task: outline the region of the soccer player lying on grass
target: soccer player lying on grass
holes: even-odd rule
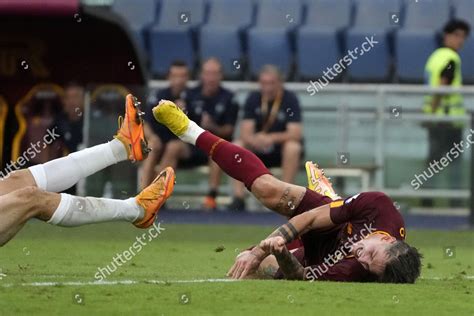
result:
[[[128,221],[140,228],[146,228],[154,223],[158,210],[171,194],[174,186],[174,172],[172,168],[167,168],[161,172],[153,182],[134,198],[123,200],[118,200],[88,197],[80,197],[58,193],[71,187],[81,179],[93,174],[98,171],[124,160],[139,161],[144,159],[149,152],[143,131],[143,122],[137,100],[131,95],[127,95],[125,104],[126,112],[115,138],[110,142],[82,150],[44,164],[13,172],[0,180],[0,246],[6,244],[23,226],[31,218],[37,218],[54,225],[71,227],[94,223],[116,221]]]
[[[413,283],[420,274],[421,256],[416,249],[405,243],[405,230],[403,218],[386,195],[379,192],[365,192],[344,200],[335,194],[328,180],[320,170],[310,163],[306,166],[315,189],[323,194],[306,188],[281,181],[274,177],[264,165],[252,152],[228,142],[204,130],[191,120],[172,101],[162,100],[153,110],[153,115],[158,122],[166,126],[182,140],[196,146],[205,152],[230,176],[242,182],[262,204],[280,214],[290,218],[289,222],[278,229],[256,247],[239,254],[228,275],[236,279],[251,277],[262,277],[262,272],[274,278],[282,278],[294,280],[312,280],[357,281],[363,282],[376,281],[398,283]],[[282,133],[282,138],[292,136]]]

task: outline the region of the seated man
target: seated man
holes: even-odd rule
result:
[[[262,204],[280,214],[290,218],[289,222],[278,229],[256,247],[239,255],[228,275],[234,278],[243,278],[255,275],[260,270],[273,267],[269,274],[273,277],[280,277],[293,280],[321,280],[370,282],[414,283],[420,273],[421,257],[416,248],[410,246],[404,241],[406,233],[402,216],[394,206],[390,198],[379,192],[370,192],[362,193],[345,200],[340,199],[333,191],[330,184],[321,171],[314,167],[309,166],[310,175],[314,174],[315,191],[281,181],[271,175],[268,169],[252,152],[228,142],[203,129],[185,115],[174,103],[163,99],[152,111],[156,120],[166,126],[182,140],[197,147],[210,156],[228,175],[242,182]],[[302,245],[293,253],[286,247],[300,236]],[[327,262],[330,257],[333,262]]]
[[[152,93],[148,99],[145,120],[145,133],[148,143],[152,150],[143,164],[143,168],[141,174],[141,188],[144,188],[150,184],[156,176],[155,168],[159,163],[162,156],[168,143],[177,138],[166,128],[154,123],[152,112],[152,107],[156,105],[159,100],[164,99],[172,100],[174,102],[184,110],[186,109],[186,101],[188,97],[189,89],[186,87],[189,79],[189,70],[185,62],[177,60],[172,63],[169,69],[167,78],[169,83],[167,88],[160,90],[156,94]]]
[[[301,118],[299,102],[295,94],[284,89],[282,76],[277,67],[270,65],[266,65],[261,70],[259,76],[260,91],[251,93],[246,100],[243,119],[240,128],[240,139],[235,143],[244,147],[255,153],[264,163],[268,167],[282,167],[282,180],[289,183],[293,183],[300,164],[303,150]],[[244,196],[244,186],[239,182],[234,182],[234,199],[228,210],[245,210]]]
[[[227,140],[231,140],[234,132],[234,128],[238,113],[238,106],[233,100],[234,94],[221,86],[222,76],[222,65],[216,58],[210,58],[203,63],[202,67],[200,84],[195,88],[190,90],[187,102],[186,113],[193,119],[217,135]],[[208,164],[210,172],[209,177],[209,191],[203,203],[205,208],[211,210],[215,209],[217,205],[215,200],[217,196],[220,182],[221,172],[220,168],[202,152],[191,146],[177,139],[170,141],[167,145],[162,157],[160,164],[160,170],[166,166],[176,167],[179,163],[184,166],[191,167]]]
[[[172,192],[174,185],[174,172],[172,168],[167,168],[159,174],[156,180],[135,197],[125,200],[117,200],[89,197],[79,197],[63,193],[59,194],[54,192],[61,192],[71,187],[81,179],[118,162],[126,160],[139,161],[144,159],[149,151],[144,137],[143,122],[139,115],[140,111],[132,96],[128,95],[126,99],[126,114],[117,134],[113,140],[105,144],[98,145],[43,164],[13,172],[0,180],[0,246],[6,244],[24,225],[31,218],[36,218],[54,225],[69,227],[87,224],[114,221],[125,221],[133,223],[136,227],[147,228],[153,224],[160,208]]]

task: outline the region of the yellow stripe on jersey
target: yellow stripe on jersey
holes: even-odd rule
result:
[[[344,204],[344,200],[338,200],[340,201],[335,201],[330,203],[330,208],[336,208],[342,206]]]

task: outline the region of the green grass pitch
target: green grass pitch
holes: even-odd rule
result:
[[[235,282],[191,282],[195,280],[223,279],[238,251],[260,240],[272,231],[272,227],[216,225],[161,225],[165,230],[155,239],[147,244],[138,254],[107,278],[109,285],[92,285],[97,269],[110,263],[114,255],[128,249],[143,231],[124,224],[105,224],[69,229],[34,222],[27,225],[14,240],[0,249],[0,315],[247,315],[413,315],[474,315],[473,293],[474,289],[474,231],[408,231],[408,241],[419,248],[425,256],[422,277],[415,285],[402,285],[252,280]]]

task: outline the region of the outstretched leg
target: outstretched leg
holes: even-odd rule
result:
[[[219,165],[222,170],[235,179],[242,182],[263,205],[285,216],[292,216],[306,193],[306,188],[288,183],[283,182],[274,177],[257,156],[251,152],[241,147],[237,146],[218,137],[209,132],[204,130],[191,120],[173,103],[169,101],[163,100],[152,110],[157,121],[165,125],[176,135],[184,141],[196,146],[205,152]]]
[[[0,196],[28,186],[35,186],[49,192],[61,192],[75,185],[78,181],[95,173],[109,166],[124,160],[129,159],[135,161],[143,160],[149,152],[143,130],[143,121],[140,116],[140,110],[139,105],[134,97],[130,94],[126,96],[125,115],[122,123],[114,139],[108,143],[99,145],[76,152],[64,157],[42,164],[31,167],[26,170],[21,170],[13,172],[6,177],[0,179]]]
[[[154,223],[158,211],[172,192],[174,184],[174,171],[170,168],[165,168],[151,185],[146,188],[136,197],[125,200],[119,200],[89,197],[79,197],[63,193],[61,194],[48,192],[33,186],[16,190],[5,195],[0,198],[0,220],[0,247],[8,242],[24,225],[29,219],[35,217],[54,225],[69,227],[79,226],[87,224],[117,221],[128,221],[140,228],[146,228]]]

